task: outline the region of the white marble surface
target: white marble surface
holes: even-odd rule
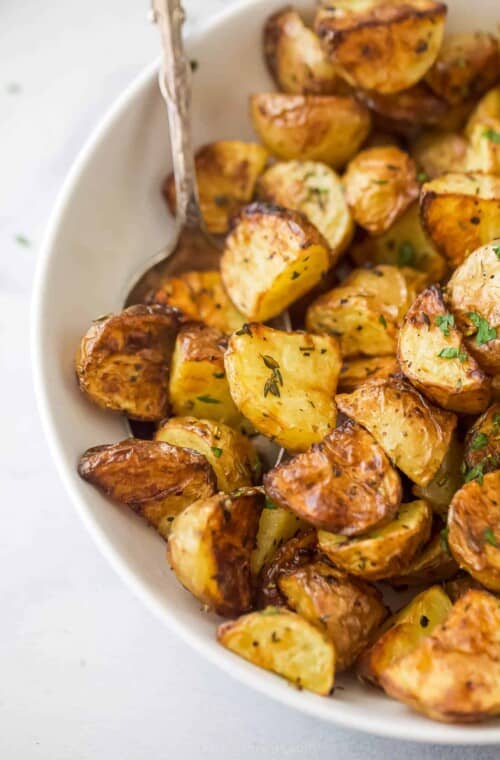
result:
[[[0,337],[3,434],[0,439],[2,537],[0,541],[0,751],[1,760],[101,760],[158,760],[162,757],[264,759],[333,756],[343,760],[405,757],[409,760],[492,760],[499,755],[494,748],[434,748],[424,745],[404,745],[338,729],[295,714],[242,687],[204,661],[151,616],[119,581],[87,536],[57,478],[41,432],[32,392],[28,337],[30,292],[37,250],[56,193],[81,144],[98,118],[141,67],[156,55],[156,33],[145,23],[146,0],[50,0],[2,0],[0,7],[0,238]],[[227,4],[228,0],[187,0],[186,5],[194,24]]]

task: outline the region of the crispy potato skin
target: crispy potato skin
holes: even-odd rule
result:
[[[476,361],[466,350],[462,333],[454,326],[449,324],[442,329],[438,325],[440,319],[451,317],[445,304],[440,286],[432,285],[417,296],[405,317],[398,339],[398,360],[403,372],[413,385],[432,401],[447,410],[465,414],[476,414],[485,410],[491,398],[491,381],[478,365]],[[439,355],[444,350],[456,350],[457,358],[444,358]]]
[[[327,636],[303,618],[293,612],[273,607],[269,607],[259,612],[254,612],[224,624],[218,628],[217,639],[222,645],[261,668],[268,670],[282,676],[299,688],[303,688],[321,695],[328,695],[333,688],[335,669],[335,651],[332,643]]]
[[[452,601],[454,603],[471,589],[486,591],[483,585],[481,584],[464,571],[460,571],[457,576],[451,579],[444,584],[445,591]]]
[[[254,546],[263,498],[257,489],[240,489],[232,495],[218,493],[211,497],[195,501],[176,517],[172,524],[167,547],[168,560],[179,581],[200,601],[222,616],[229,616],[248,611],[252,603],[252,591],[250,567],[250,557]]]
[[[443,174],[454,172],[466,172],[468,142],[461,134],[451,131],[436,130],[423,131],[411,144],[410,152],[414,160],[430,179],[434,179]]]
[[[343,167],[357,152],[369,133],[371,126],[371,119],[369,110],[351,96],[292,95],[279,93],[260,93],[250,97],[250,111],[254,129],[268,149],[279,158],[287,160],[293,159],[321,161],[337,169]]]
[[[287,507],[309,523],[326,530],[349,536],[361,535],[368,530],[391,521],[395,515],[401,502],[402,488],[399,476],[381,447],[369,433],[351,420],[347,420],[307,452],[298,455],[267,473],[264,478],[264,487],[269,497],[280,506]]]
[[[340,373],[338,387],[339,393],[350,393],[360,387],[365,383],[375,379],[384,379],[393,374],[398,374],[400,370],[396,357],[390,356],[380,356],[376,357],[355,357],[344,361]]]
[[[360,90],[356,93],[358,98],[373,111],[382,117],[387,126],[397,133],[406,134],[414,129],[415,125],[430,126],[438,124],[441,119],[448,111],[448,107],[446,103],[435,95],[428,87],[420,83],[408,89],[394,94],[386,95],[372,91],[367,92]]]
[[[399,588],[428,585],[441,582],[452,578],[458,571],[458,565],[447,549],[446,544],[441,534],[442,523],[434,526],[433,533],[428,543],[424,545],[408,566],[398,575],[388,579],[388,583],[395,588]]]
[[[465,461],[468,467],[472,468],[482,464],[484,472],[492,471],[500,468],[500,402],[496,402],[489,407],[480,418],[476,420],[467,433],[465,441]]]
[[[103,408],[125,412],[131,419],[153,421],[162,419],[168,413],[168,380],[170,359],[179,325],[178,315],[175,310],[160,306],[135,305],[117,314],[108,316],[95,321],[82,339],[76,357],[76,372],[80,388],[95,403]]]
[[[500,174],[500,143],[493,138],[495,134],[500,133],[500,85],[488,92],[480,101],[470,116],[466,126],[465,133],[469,140],[469,146],[466,161],[468,171],[479,171],[492,174]]]
[[[130,438],[115,444],[98,446],[88,449],[80,459],[78,469],[79,475],[115,501],[128,506],[143,516],[157,528],[165,518],[164,527],[184,508],[198,498],[211,496],[216,491],[216,479],[212,468],[205,457],[198,452],[157,441],[149,441]]]
[[[455,495],[451,503],[448,519],[449,536],[448,541],[451,552],[460,566],[487,588],[497,592],[500,592],[500,469],[485,474],[481,485],[476,479],[466,483]]]
[[[433,719],[449,722],[476,722],[498,714],[500,710],[500,607],[496,598],[486,592],[471,590],[456,602],[443,624],[437,627],[417,648],[388,667],[381,676],[382,686],[389,695],[402,701]]]
[[[416,166],[408,154],[394,146],[381,146],[361,151],[348,165],[344,180],[346,191],[346,199],[355,221],[372,235],[380,235],[389,229],[392,225],[418,197],[420,188],[417,178]]]
[[[340,67],[340,73],[350,84],[366,89],[388,94],[407,89],[420,80],[436,60],[442,40],[447,9],[445,4],[431,0],[409,0],[391,3],[375,0],[370,3],[341,0],[333,6],[320,7],[315,20],[315,28],[325,50],[333,62]]]
[[[438,470],[448,450],[457,421],[455,414],[444,411],[432,405],[415,389],[406,381],[397,377],[392,377],[386,380],[374,380],[351,394],[341,394],[336,397],[337,405],[341,411],[369,430],[396,466],[400,469],[415,483],[420,486],[426,486],[432,479]]]
[[[195,167],[201,210],[207,229],[214,234],[223,234],[227,232],[232,216],[236,214],[242,206],[251,200],[258,175],[264,170],[269,155],[264,147],[256,143],[233,140],[222,140],[205,145],[198,150],[195,156]],[[174,177],[171,173],[164,182],[163,192],[171,213],[175,215],[176,209],[176,194]]]
[[[317,535],[314,529],[300,531],[297,535],[287,540],[276,550],[271,560],[260,569],[256,584],[256,604],[259,610],[269,605],[280,606],[286,606],[286,600],[278,584],[280,578],[315,560],[317,553]]]
[[[431,506],[434,512],[444,518],[447,516],[449,505],[453,496],[463,483],[462,465],[463,459],[463,443],[459,440],[458,436],[454,434],[451,439],[449,446],[438,470],[429,483],[424,486],[413,485],[412,492],[417,498],[426,500]]]

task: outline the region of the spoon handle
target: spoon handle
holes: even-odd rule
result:
[[[185,18],[185,14],[180,0],[152,0],[152,19],[160,28],[163,53],[163,64],[159,74],[159,86],[167,106],[176,192],[177,219],[182,227],[205,229],[198,198],[191,128],[190,108],[191,98],[191,67],[185,52],[182,37],[182,26]]]

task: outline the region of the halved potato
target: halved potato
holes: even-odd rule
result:
[[[442,410],[432,405],[408,382],[399,377],[391,377],[385,380],[375,380],[363,386],[350,394],[341,394],[336,396],[337,405],[341,411],[369,430],[385,451],[395,465],[400,469],[415,483],[420,486],[427,486],[439,469],[448,450],[457,421],[456,415]]]
[[[418,197],[420,188],[417,178],[416,165],[408,154],[394,146],[383,146],[362,150],[349,164],[343,179],[346,190],[346,199],[355,221],[372,235],[379,235],[387,231],[394,223]]]
[[[500,469],[483,475],[482,469],[477,471],[476,479],[470,480],[456,493],[451,503],[448,519],[448,541],[451,552],[460,566],[486,587],[496,592],[500,592]]]
[[[217,639],[222,645],[255,665],[285,678],[299,689],[303,688],[321,695],[328,695],[333,688],[335,671],[335,652],[333,644],[326,635],[297,614],[277,607],[268,607],[262,611],[254,612],[222,625],[217,629]]]
[[[390,664],[381,675],[381,684],[389,695],[402,701],[433,719],[451,722],[476,722],[500,713],[500,605],[494,595],[472,589],[457,601],[442,624],[434,629],[433,633],[422,641],[413,651]]]
[[[228,230],[231,217],[239,211],[241,207],[252,199],[255,183],[259,174],[264,170],[268,157],[268,152],[264,147],[256,143],[233,140],[221,140],[203,146],[196,152],[195,163],[198,192],[202,214],[208,230],[214,234],[223,234]],[[174,178],[171,173],[165,181],[163,191],[171,212],[175,215],[176,205],[176,194]]]
[[[288,460],[266,473],[264,480],[265,491],[272,501],[282,507],[287,507],[307,522],[330,531],[349,536],[363,534],[368,530],[389,522],[395,515],[401,502],[402,490],[400,478],[382,449],[368,432],[351,420],[348,420],[327,435],[321,443],[314,444],[311,449]]]
[[[131,419],[153,421],[162,419],[168,413],[168,381],[170,361],[179,324],[178,317],[174,310],[158,305],[135,305],[115,315],[109,315],[95,320],[81,341],[76,358],[76,372],[80,388],[95,403],[103,408],[125,412]]]
[[[200,498],[181,512],[172,523],[167,546],[168,560],[177,578],[197,599],[220,615],[229,616],[247,611],[251,608],[252,596],[250,557],[255,541],[263,498],[258,489],[240,489],[231,495],[219,493],[209,498]]]
[[[422,171],[425,179],[434,179],[445,173],[466,171],[468,142],[464,136],[456,132],[437,130],[423,131],[412,143],[410,147],[410,152],[417,165]]]
[[[336,168],[341,168],[354,156],[368,135],[371,125],[370,111],[351,96],[292,95],[277,93],[252,94],[250,101],[250,111],[254,128],[262,141],[271,152],[282,159],[314,160],[323,162]]]
[[[500,469],[500,402],[496,402],[489,407],[479,419],[477,419],[468,432],[465,441],[465,462],[469,469],[482,465],[483,472],[487,472],[496,469]]]
[[[261,569],[258,575],[256,586],[256,603],[258,608],[264,608],[269,605],[286,606],[286,600],[279,588],[278,582],[281,577],[296,570],[300,567],[317,559],[317,535],[315,529],[302,530],[295,536],[285,541],[281,546],[277,547],[272,557]]]
[[[446,258],[451,267],[455,267],[461,264],[471,252],[500,235],[500,178],[491,175],[468,173],[447,173],[423,185],[420,198],[420,212],[424,229],[436,247]]]
[[[251,558],[251,568],[253,576],[257,576],[264,566],[269,564],[280,547],[297,533],[301,529],[305,528],[306,524],[295,514],[289,510],[278,506],[266,498],[265,508],[261,512],[255,548]]]
[[[337,174],[324,163],[309,161],[277,162],[261,176],[257,189],[258,196],[268,202],[303,212],[329,243],[333,263],[335,263],[350,243],[354,232],[354,224],[344,197],[341,181]]]
[[[457,564],[450,552],[446,541],[442,523],[439,519],[434,525],[430,540],[425,544],[407,567],[399,574],[388,579],[388,583],[395,588],[403,588],[417,586],[424,586],[434,583],[439,583],[449,579],[456,575],[459,569]]]
[[[236,307],[251,320],[266,321],[278,315],[292,303],[313,288],[322,278],[331,265],[328,243],[304,214],[286,208],[260,203],[256,203],[244,208],[236,220],[232,230],[226,239],[221,261],[221,272],[224,285]]]
[[[478,171],[500,175],[500,86],[496,86],[485,95],[472,113],[466,127],[466,134],[469,139],[470,143],[467,155],[467,171]]]
[[[232,397],[240,411],[254,426],[257,430],[291,451],[304,451],[315,442],[319,442],[334,427],[336,419],[336,409],[334,397],[340,370],[340,353],[336,340],[328,336],[317,336],[302,332],[284,332],[259,324],[249,324],[231,336],[225,356],[225,367]]]
[[[321,560],[307,565],[279,578],[278,584],[291,608],[330,637],[334,644],[336,656],[336,671],[342,671],[350,667],[369,642],[374,633],[387,616],[387,609],[383,603],[381,595],[375,588],[357,579],[352,578]]]
[[[429,483],[424,486],[413,485],[412,492],[417,498],[427,500],[434,512],[444,518],[447,516],[449,505],[453,496],[463,483],[462,465],[463,461],[463,444],[455,433],[451,438],[449,446],[438,470]]]
[[[190,449],[182,448],[158,441],[150,441],[131,438],[115,444],[98,446],[88,449],[80,459],[78,470],[81,477],[91,483],[117,503],[127,505],[144,517],[165,535],[173,519],[179,512],[198,498],[209,497],[216,491],[216,479],[212,467],[203,455]]]
[[[384,94],[374,91],[357,90],[357,97],[373,111],[382,118],[382,123],[391,131],[404,135],[412,131],[419,126],[436,125],[448,110],[448,105],[423,84],[419,83],[410,88],[394,94]]]
[[[396,357],[392,356],[379,356],[375,357],[361,357],[347,358],[343,364],[340,373],[338,385],[338,391],[341,393],[349,393],[355,390],[367,382],[374,379],[388,378],[390,375],[398,373],[400,370]]]
[[[320,7],[315,20],[315,27],[324,48],[345,79],[354,86],[383,93],[394,93],[409,88],[423,77],[435,61],[442,42],[447,9],[445,4],[434,0],[397,0],[390,2],[382,0],[336,0],[334,5],[328,4]]]

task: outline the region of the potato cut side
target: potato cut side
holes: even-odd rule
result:
[[[275,552],[269,561],[262,567],[256,580],[256,606],[261,609],[269,605],[278,606],[287,606],[286,598],[281,591],[278,584],[280,578],[317,559],[317,535],[315,529],[300,530],[297,535],[285,541]]]
[[[384,379],[393,374],[397,374],[400,370],[399,365],[395,356],[378,356],[374,357],[357,357],[345,359],[340,372],[338,387],[339,393],[349,393],[355,390],[367,382],[374,379]]]
[[[412,143],[410,147],[410,152],[415,162],[427,179],[434,179],[445,173],[466,171],[468,142],[464,136],[457,132],[434,129],[422,132]]]
[[[322,442],[314,445],[309,451],[298,455],[271,470],[264,476],[264,485],[267,495],[280,506],[289,508],[308,523],[327,530],[349,536],[359,535],[370,529],[388,522],[395,516],[401,501],[402,489],[399,476],[381,447],[369,433],[350,419],[326,436]]]
[[[484,472],[500,469],[500,402],[496,402],[489,407],[480,418],[478,418],[468,431],[465,441],[465,463],[469,469],[480,468]]]
[[[335,426],[336,412],[334,397],[340,370],[340,353],[336,340],[328,336],[318,336],[300,332],[284,332],[259,324],[249,324],[231,336],[225,356],[225,367],[232,397],[241,413],[254,425],[255,429],[291,451],[303,451],[322,439]]]
[[[417,586],[423,586],[444,581],[449,579],[456,575],[459,569],[457,564],[450,552],[447,545],[446,534],[443,530],[442,524],[439,520],[434,527],[430,540],[422,548],[412,561],[399,575],[389,578],[388,582],[395,588],[403,588]]]
[[[195,158],[196,176],[201,209],[206,226],[211,233],[220,234],[227,232],[232,216],[238,212],[243,205],[251,201],[258,175],[264,170],[269,154],[264,147],[256,143],[233,140],[222,140],[205,145],[197,151]],[[171,173],[165,182],[163,190],[171,212],[175,215],[176,207],[175,179]]]
[[[335,671],[335,653],[333,644],[322,632],[295,613],[274,607],[267,607],[264,611],[254,612],[220,626],[217,632],[217,639],[223,646],[259,667],[282,676],[299,688],[303,688],[321,695],[328,695],[333,688]]]
[[[412,491],[417,498],[427,500],[434,512],[442,517],[446,518],[451,500],[463,483],[462,465],[463,461],[463,444],[459,439],[457,435],[453,434],[448,448],[439,468],[427,485],[423,486],[414,485]]]
[[[471,115],[466,126],[466,134],[469,139],[469,145],[466,162],[468,171],[477,171],[500,175],[500,85],[491,90],[482,98]]]
[[[279,507],[266,498],[266,504],[261,514],[257,536],[256,545],[251,558],[251,568],[253,576],[257,576],[264,566],[269,564],[281,546],[307,525],[296,514],[285,508]]]

